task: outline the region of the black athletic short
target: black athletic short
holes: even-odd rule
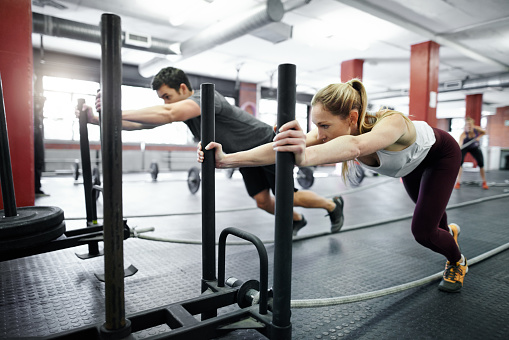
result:
[[[275,194],[275,165],[267,165],[269,166],[253,167],[249,167],[239,168],[240,173],[242,174],[245,185],[249,195],[252,197],[264,190],[271,189],[272,193]],[[294,187],[294,192],[298,191]]]

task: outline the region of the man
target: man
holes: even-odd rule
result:
[[[123,128],[129,130],[149,128],[175,122],[184,122],[188,127],[196,139],[200,139],[201,110],[200,105],[200,91],[193,90],[188,78],[182,70],[170,66],[161,70],[153,79],[152,87],[165,104],[134,110],[122,110]],[[246,150],[272,141],[274,134],[273,127],[257,119],[252,115],[236,106],[230,105],[222,95],[215,91],[214,97],[215,103],[215,117],[216,141],[222,144],[225,152],[236,152]],[[270,166],[240,168],[246,188],[250,196],[254,198],[258,207],[274,215],[275,201],[269,190],[275,191],[275,165]],[[311,191],[295,189],[294,200],[294,206],[309,208],[321,208],[327,210],[331,223],[331,233],[339,232],[343,224],[343,199],[339,197],[328,199],[322,197]],[[293,231],[294,237],[307,223],[303,215],[293,211]],[[100,111],[101,107],[100,93],[96,101],[96,109]]]

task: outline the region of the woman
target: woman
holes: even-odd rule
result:
[[[481,150],[479,141],[482,136],[486,134],[486,131],[481,128],[480,126],[476,126],[474,121],[471,117],[467,117],[465,123],[464,132],[460,135],[459,142],[461,149],[461,164],[457,178],[455,189],[460,189],[461,178],[462,174],[462,167],[464,160],[465,155],[469,153],[473,156],[476,161],[479,168],[482,181],[482,188],[486,190],[490,188],[487,184],[485,175],[483,154]]]
[[[462,288],[464,277],[468,270],[466,258],[461,254],[457,240],[461,228],[455,224],[448,225],[445,209],[452,192],[461,160],[461,154],[457,143],[448,133],[431,127],[425,122],[411,121],[400,112],[389,110],[382,110],[373,115],[366,115],[367,99],[365,88],[359,80],[354,79],[346,83],[332,84],[318,91],[312,101],[312,119],[316,127],[306,135],[296,121],[289,122],[281,127],[272,144],[267,144],[247,151],[231,154],[224,154],[221,145],[213,142],[206,146],[207,151],[215,147],[216,166],[220,168],[255,165],[270,164],[275,162],[275,154],[272,150],[295,153],[296,165],[305,166],[343,162],[343,178],[347,177],[349,161],[358,160],[363,166],[385,175],[402,178],[406,190],[410,197],[416,204],[411,227],[413,235],[418,243],[445,256],[447,260],[446,267],[438,289],[449,292],[457,292]],[[203,153],[199,145],[198,160],[203,162]]]

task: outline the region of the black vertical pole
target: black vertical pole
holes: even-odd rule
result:
[[[92,177],[90,155],[90,150],[88,132],[88,126],[87,128],[88,120],[87,113],[83,111],[83,107],[85,100],[80,98],[78,101],[79,121],[80,141],[80,148],[82,168],[82,172],[84,191],[85,196],[86,218],[88,224],[92,224],[92,202],[93,198],[92,187]]]
[[[81,98],[78,101],[79,120],[80,142],[80,149],[82,168],[83,185],[84,189],[87,225],[97,224],[97,210],[94,192],[92,188],[93,187],[90,154],[90,149],[88,131],[88,117],[87,112],[83,110],[85,100]],[[92,242],[88,244],[88,254],[76,255],[83,259],[101,255],[99,249],[98,242]]]
[[[273,314],[271,339],[291,339],[291,324],[290,320],[291,314],[290,304],[291,300],[292,254],[292,231],[294,186],[293,171],[295,162],[293,153],[283,152],[276,152],[276,191],[275,204],[275,246],[274,257]],[[296,89],[296,66],[292,64],[281,64],[278,69],[278,85],[277,98],[278,102],[277,113],[277,129],[287,122],[295,119]]]
[[[5,111],[2,82],[0,76],[0,98],[1,102],[0,111],[0,177],[4,210],[4,217],[12,217],[17,216],[17,212],[13,179],[9,145]]]
[[[122,130],[121,101],[122,66],[121,59],[121,24],[120,17],[112,14],[102,14],[101,19],[101,47],[102,51],[101,66],[102,112],[101,122],[102,139],[104,222],[105,303],[105,322],[101,328],[103,335],[116,338],[123,338],[131,334],[130,322],[125,317],[123,246],[122,177],[122,145],[121,134]]]
[[[202,164],[202,293],[208,289],[207,282],[216,280],[215,253],[215,161],[214,150],[205,150],[205,158]],[[203,149],[209,143],[215,140],[215,119],[214,96],[215,84],[205,83],[201,85],[201,141]],[[202,314],[202,320],[211,318],[217,316],[217,310],[211,310]]]

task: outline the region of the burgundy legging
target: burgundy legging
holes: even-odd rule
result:
[[[416,204],[413,216],[411,229],[416,241],[426,247],[445,256],[452,264],[460,261],[461,253],[448,228],[447,215],[445,211],[457,177],[461,161],[461,153],[458,143],[447,132],[433,128],[436,137],[436,141],[423,161],[416,169],[402,179],[406,190],[410,197]]]

